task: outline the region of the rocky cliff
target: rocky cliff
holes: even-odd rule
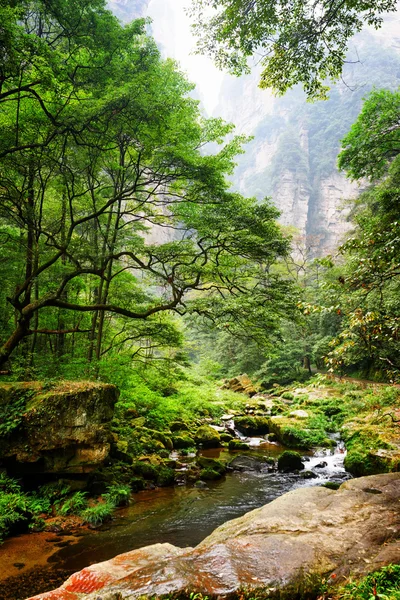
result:
[[[396,89],[400,83],[400,42],[395,33],[394,22],[399,26],[399,14],[392,16],[387,25],[385,43],[382,43],[382,32],[365,31],[355,39],[354,44],[361,59],[358,63],[345,65],[343,81],[332,87],[329,100],[308,104],[301,89],[294,89],[281,98],[274,97],[271,92],[257,88],[260,72],[257,68],[248,76],[237,79],[227,75],[222,86],[219,103],[213,113],[235,123],[239,132],[255,136],[247,146],[245,154],[239,157],[238,166],[234,178],[235,188],[245,195],[254,195],[260,199],[269,195],[280,210],[282,224],[296,228],[307,246],[313,246],[315,255],[322,255],[333,252],[351,225],[346,221],[351,200],[360,194],[360,185],[348,180],[343,173],[338,172],[336,162],[342,139],[359,113],[363,98],[374,86]]]
[[[296,228],[304,247],[311,248],[312,255],[323,255],[333,252],[350,226],[346,219],[349,212],[347,201],[357,196],[360,191],[358,184],[349,182],[335,167],[341,140],[357,117],[364,97],[374,86],[395,89],[400,85],[400,12],[388,15],[381,30],[368,28],[351,41],[348,63],[345,68],[342,81],[332,87],[329,101],[308,104],[301,89],[294,89],[282,98],[276,98],[270,91],[258,89],[260,68],[255,67],[250,75],[237,78],[226,75],[223,79],[218,102],[213,114],[236,124],[238,132],[255,137],[246,147],[246,153],[238,158],[238,166],[233,181],[234,187],[245,195],[263,198],[270,195],[281,212],[281,223]],[[188,31],[182,31],[182,27],[189,29],[189,22],[181,18],[188,0],[109,0],[109,5],[124,21],[150,14],[154,21],[151,29],[164,54],[185,62],[190,50],[181,42],[190,36]],[[216,85],[214,77],[210,76],[209,81],[202,79],[197,98],[210,95],[210,88]],[[163,234],[161,230],[154,233],[152,240]],[[189,77],[197,75],[189,70]]]

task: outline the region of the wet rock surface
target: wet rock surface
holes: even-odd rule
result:
[[[301,488],[283,495],[267,505],[219,527],[194,549],[189,548],[181,549],[168,544],[157,544],[120,555],[109,561],[88,567],[70,578],[57,590],[36,596],[36,600],[99,600],[134,599],[143,595],[156,596],[188,590],[211,595],[225,596],[244,586],[251,588],[285,588],[298,585],[305,572],[328,577],[334,573],[336,581],[350,573],[363,574],[400,559],[400,473],[391,473],[352,480],[344,483],[337,492],[321,487]]]

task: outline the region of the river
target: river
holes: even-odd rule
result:
[[[317,477],[313,479],[303,479],[301,475],[252,470],[234,471],[221,480],[208,483],[204,490],[191,486],[180,486],[144,491],[134,495],[130,506],[118,510],[112,523],[80,537],[66,537],[65,546],[60,548],[47,559],[47,564],[32,571],[32,565],[26,564],[19,575],[15,575],[0,582],[0,597],[4,600],[21,600],[29,595],[51,589],[60,583],[71,573],[91,564],[107,560],[120,553],[159,542],[168,542],[180,547],[195,546],[223,522],[240,516],[273,500],[284,493],[301,486],[320,485],[328,481],[341,482],[349,476],[343,468],[344,450],[340,441],[334,450],[320,450],[305,457],[307,470],[313,472]],[[282,447],[274,444],[262,444],[244,454],[255,458],[276,457],[282,453]],[[15,551],[15,544],[20,545],[21,551],[28,537],[31,545],[32,538],[43,534],[21,535],[5,543],[0,551],[0,568],[4,563],[4,556],[8,546]],[[215,458],[227,458],[227,449],[202,451],[203,455]]]

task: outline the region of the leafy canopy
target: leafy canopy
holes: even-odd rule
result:
[[[382,13],[396,10],[396,2],[392,0],[347,0],[340,2],[333,0],[321,0],[313,3],[302,0],[192,0],[191,15],[194,21],[193,27],[198,39],[198,51],[213,57],[219,68],[226,68],[234,74],[249,72],[248,57],[255,56],[263,68],[259,87],[269,87],[282,94],[295,85],[302,84],[309,98],[314,99],[326,97],[327,88],[324,82],[327,78],[336,80],[340,77],[351,37],[366,24],[379,28],[382,23]]]

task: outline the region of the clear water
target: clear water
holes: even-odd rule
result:
[[[160,542],[168,542],[180,547],[195,546],[221,524],[228,520],[238,517],[271,501],[283,494],[298,487],[320,485],[328,481],[340,482],[349,477],[342,466],[345,454],[343,445],[339,442],[334,450],[323,449],[305,457],[307,468],[319,476],[315,479],[302,479],[299,475],[262,471],[233,472],[221,480],[207,484],[207,489],[199,489],[187,486],[182,486],[146,491],[135,494],[132,505],[119,511],[113,523],[79,539],[78,543],[60,550],[50,560],[56,568],[79,570],[91,564],[110,559],[116,555],[133,549]],[[265,440],[259,440],[250,452],[246,452],[246,456],[277,456],[282,453],[282,446],[271,444],[265,444]],[[207,456],[217,458],[227,456],[227,450],[209,450],[202,453]],[[317,467],[322,462],[326,462],[325,466]]]

